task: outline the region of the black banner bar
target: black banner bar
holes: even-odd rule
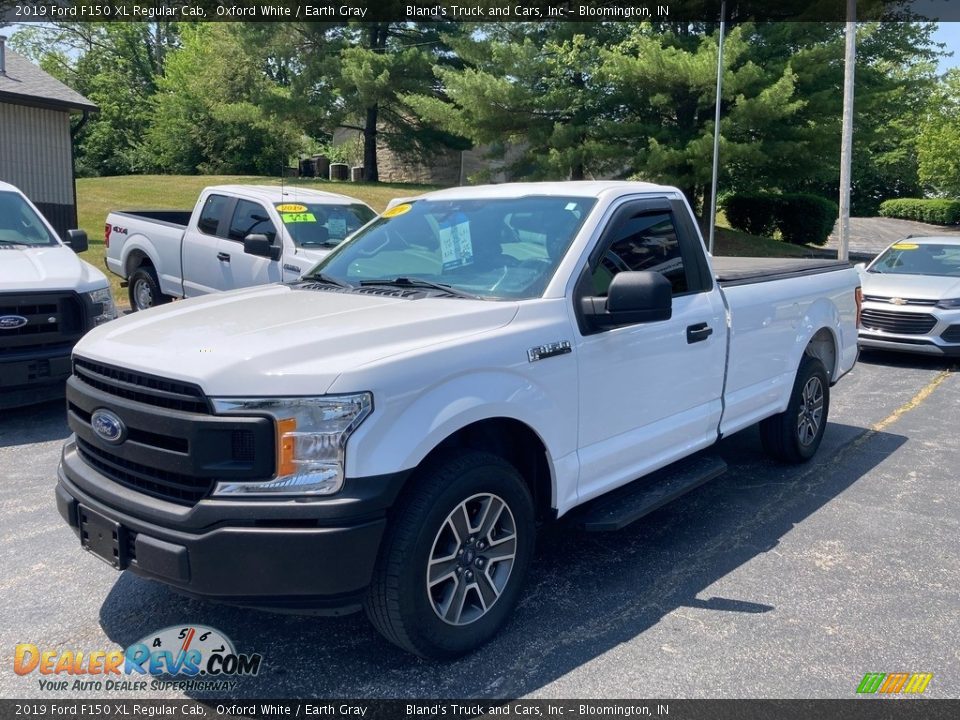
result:
[[[124,22],[167,20],[171,21],[320,22],[343,21],[376,22],[428,22],[432,20],[474,22],[570,21],[575,22],[619,21],[636,22],[718,22],[720,14],[721,0],[463,0],[459,2],[440,0],[341,0],[337,2],[319,2],[308,0],[237,0],[230,2],[211,0],[0,0],[0,23],[68,21],[93,22],[109,21]],[[796,21],[841,22],[846,20],[846,0],[727,0],[727,19],[732,22],[757,21]],[[960,21],[960,3],[948,0],[857,0],[857,21],[900,21],[909,20]]]
[[[945,720],[960,717],[960,700],[897,699],[874,697],[844,700],[658,700],[654,699],[588,700],[260,700],[228,701],[183,699],[178,701],[115,699],[85,700],[0,700],[0,719],[107,718],[204,718],[208,720],[291,718],[311,720],[412,720],[419,718],[442,718],[446,720],[477,718],[507,718],[514,720],[537,718],[617,720],[654,718],[662,720]]]

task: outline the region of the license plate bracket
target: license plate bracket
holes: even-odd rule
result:
[[[99,514],[82,505],[78,505],[78,518],[79,522],[81,546],[86,550],[118,570],[123,570],[130,564],[127,555],[127,531],[122,525]]]

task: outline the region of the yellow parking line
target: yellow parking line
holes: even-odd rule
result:
[[[947,369],[941,372],[936,376],[911,399],[882,420],[871,426],[871,430],[875,432],[881,431],[896,421],[904,414],[917,407],[932,394],[935,389],[951,374],[952,370]]]

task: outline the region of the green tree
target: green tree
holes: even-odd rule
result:
[[[960,70],[955,68],[949,71],[937,86],[930,99],[917,141],[920,180],[938,193],[960,197]]]
[[[182,47],[168,55],[165,75],[160,79],[151,107],[153,119],[139,152],[140,167],[145,170],[180,173],[239,173],[278,174],[300,147],[301,131],[298,125],[284,117],[282,110],[288,100],[288,91],[271,80],[264,71],[260,61],[238,35],[236,26],[226,23],[207,23],[183,27]]]

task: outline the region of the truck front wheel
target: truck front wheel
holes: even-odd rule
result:
[[[826,370],[821,360],[805,354],[801,361],[787,408],[784,412],[760,421],[761,440],[766,452],[779,461],[787,463],[803,463],[812,458],[819,447],[825,430],[829,408],[829,384]]]
[[[366,602],[367,616],[388,640],[420,657],[436,659],[453,658],[473,650],[491,638],[505,622],[516,603],[532,557],[535,529],[533,502],[525,482],[514,467],[495,455],[477,451],[447,452],[432,460],[411,481],[414,485],[397,506],[386,534]]]
[[[143,310],[169,302],[171,298],[161,293],[158,280],[154,268],[149,265],[141,265],[130,275],[128,283],[129,299],[133,311]]]

